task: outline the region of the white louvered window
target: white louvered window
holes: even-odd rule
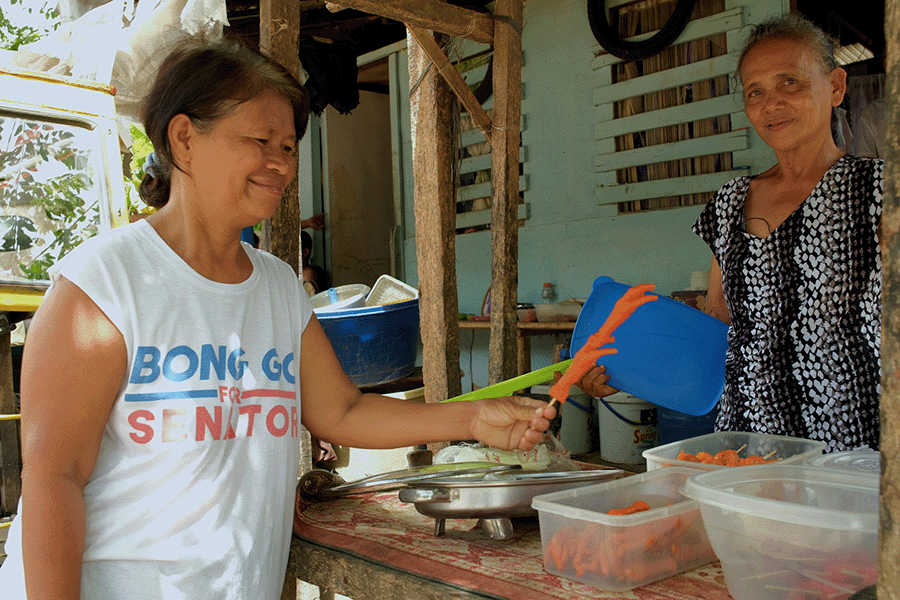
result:
[[[469,233],[490,228],[492,187],[491,180],[491,145],[467,113],[463,112],[460,116],[458,132],[460,152],[457,177],[457,233]],[[492,48],[482,45],[468,53],[455,64],[477,97],[483,99],[482,105],[491,118],[493,97],[490,88],[490,60],[492,56]],[[527,158],[526,149],[523,145],[519,153],[520,170],[519,187],[520,196],[518,213],[520,222],[527,218],[527,206],[524,200],[524,194],[528,187],[528,179],[524,172],[524,164]]]
[[[593,98],[597,111],[595,169],[598,175],[597,204],[614,206],[619,214],[706,204],[720,186],[735,177],[747,174],[757,165],[766,163],[768,152],[751,130],[744,114],[734,75],[737,58],[749,22],[757,22],[769,14],[780,14],[783,9],[780,0],[760,3],[744,0],[745,6],[733,0],[699,0],[690,21],[674,43],[652,57],[627,62],[605,52],[600,45],[592,65],[597,81]],[[647,0],[635,3],[607,2],[607,6],[619,3],[617,17],[621,37],[637,41],[648,38],[667,21],[675,5],[675,0]]]

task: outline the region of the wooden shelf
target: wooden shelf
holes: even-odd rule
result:
[[[517,358],[517,374],[521,375],[531,371],[531,343],[530,338],[534,336],[566,334],[572,332],[575,327],[575,322],[526,322],[520,321],[516,323]],[[459,321],[459,329],[482,330],[490,330],[490,321]]]

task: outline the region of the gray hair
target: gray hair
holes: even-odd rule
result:
[[[764,40],[773,39],[785,39],[794,41],[804,45],[811,50],[822,68],[826,75],[839,66],[834,55],[835,41],[818,26],[804,17],[796,14],[788,14],[771,18],[753,27],[738,60],[736,75],[740,81],[740,72],[745,56],[751,49]]]

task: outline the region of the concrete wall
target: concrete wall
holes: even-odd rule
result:
[[[389,101],[387,95],[368,91],[360,91],[360,104],[348,115],[342,115],[329,105],[325,112],[325,132],[327,154],[326,170],[328,183],[325,204],[328,215],[328,266],[333,286],[361,283],[372,286],[378,277],[391,271],[391,239],[394,223]],[[313,262],[321,266],[326,264],[322,257],[314,254]]]

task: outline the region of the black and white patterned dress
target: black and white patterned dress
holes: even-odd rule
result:
[[[828,170],[810,196],[765,239],[745,232],[744,208],[751,177],[737,178],[721,188],[692,228],[710,247],[721,268],[725,297],[731,314],[725,388],[717,419],[717,429],[770,433],[826,441],[828,452],[866,447],[878,449],[879,423],[882,266],[877,234],[881,215],[883,161],[845,155]]]

